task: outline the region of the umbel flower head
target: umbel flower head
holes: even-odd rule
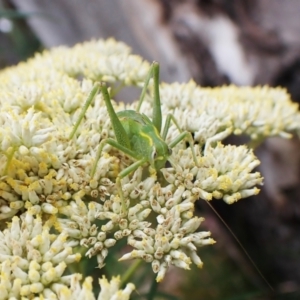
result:
[[[31,209],[22,215],[22,220],[15,216],[8,228],[3,231],[0,236],[1,241],[0,256],[1,266],[0,295],[0,299],[17,298],[21,296],[30,299],[36,295],[42,295],[48,299],[60,293],[60,286],[64,286],[70,281],[71,276],[62,276],[67,266],[66,265],[80,261],[80,253],[73,254],[72,248],[75,244],[68,240],[65,232],[58,235],[50,235],[48,223],[43,224],[40,216],[33,217]]]
[[[98,266],[103,267],[110,248],[123,238],[132,249],[119,259],[124,260],[138,258],[150,263],[158,281],[162,280],[170,264],[187,270],[193,262],[200,268],[203,264],[197,252],[199,247],[214,243],[208,231],[198,231],[203,219],[194,215],[194,203],[199,199],[206,200],[221,199],[230,204],[259,192],[257,186],[262,184],[262,177],[254,169],[259,163],[253,152],[245,146],[225,146],[220,142],[230,134],[247,134],[253,139],[259,139],[274,135],[288,136],[299,129],[299,112],[284,90],[266,87],[252,88],[225,87],[214,89],[199,88],[193,81],[186,84],[164,84],[160,86],[163,120],[171,112],[182,130],[192,132],[198,167],[195,163],[190,146],[183,141],[175,146],[170,157],[171,166],[167,165],[156,173],[146,164],[123,178],[121,184],[127,208],[124,212],[116,182],[119,173],[135,162],[118,149],[106,145],[99,159],[96,159],[100,142],[107,138],[116,139],[101,92],[96,95],[71,139],[70,135],[79,118],[86,100],[96,81],[109,82],[111,95],[128,85],[143,86],[150,65],[140,57],[132,54],[125,44],[110,39],[82,43],[71,48],[61,47],[46,51],[25,62],[0,72],[0,219],[8,223],[1,226],[4,240],[12,234],[12,229],[18,227],[29,230],[19,242],[21,250],[16,254],[13,244],[6,245],[0,262],[1,270],[7,270],[11,277],[1,277],[0,285],[5,287],[7,295],[11,295],[13,289],[26,297],[47,292],[56,293],[49,285],[65,284],[68,289],[71,281],[65,280],[65,268],[71,260],[78,259],[79,246],[86,248],[86,257],[97,256]],[[154,101],[149,94],[140,111],[151,117]],[[136,108],[137,102],[127,105],[112,101],[115,111],[119,111]],[[179,133],[176,125],[171,125],[165,141],[172,141]],[[42,267],[46,265],[55,270],[53,277],[45,283],[43,279],[48,270]],[[29,219],[32,224],[39,224],[40,231],[33,230],[35,226],[16,225]],[[60,244],[59,253],[52,254],[51,245],[57,240]],[[12,271],[16,269],[23,274],[21,278]],[[33,282],[30,278],[32,272],[36,275]],[[45,246],[39,243],[43,238],[46,242]],[[52,262],[53,254],[57,265]]]

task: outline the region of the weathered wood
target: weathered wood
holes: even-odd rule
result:
[[[176,48],[174,42],[170,41],[168,36],[159,28],[161,27],[158,20],[159,16],[157,10],[153,9],[153,4],[150,4],[146,1],[136,1],[128,0],[124,1],[114,0],[107,1],[99,0],[78,1],[72,0],[13,0],[13,2],[19,10],[30,12],[36,12],[36,15],[28,19],[29,24],[42,42],[47,47],[51,47],[59,45],[72,45],[78,42],[95,38],[106,38],[112,36],[117,39],[125,42],[131,46],[136,54],[139,54],[150,61],[155,60],[162,62],[162,79],[169,82],[178,80],[183,81],[188,80],[191,75],[185,63],[184,59]]]

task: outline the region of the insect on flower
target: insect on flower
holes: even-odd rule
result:
[[[122,179],[136,170],[141,166],[148,164],[157,171],[164,167],[172,152],[172,148],[185,139],[189,142],[195,164],[198,165],[195,152],[193,146],[193,139],[191,133],[186,131],[182,131],[178,123],[172,114],[167,114],[165,124],[162,130],[162,118],[161,105],[159,91],[159,64],[154,61],[148,72],[136,111],[132,110],[125,110],[116,113],[111,103],[109,92],[105,83],[96,83],[91,92],[75,125],[70,137],[73,137],[87,109],[99,91],[102,93],[112,125],[116,139],[108,138],[101,140],[96,159],[96,163],[91,173],[91,177],[95,175],[97,163],[101,156],[102,151],[105,145],[108,144],[132,158],[135,162],[120,172],[116,179],[116,183],[121,200],[123,213],[127,210],[121,184]],[[144,114],[139,112],[147,91],[151,77],[153,77],[154,84],[153,107],[152,121]],[[168,144],[165,140],[172,120],[180,134]]]

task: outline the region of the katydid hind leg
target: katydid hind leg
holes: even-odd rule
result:
[[[130,143],[129,138],[116,113],[111,103],[111,100],[106,86],[105,83],[96,83],[90,93],[86,101],[78,119],[76,122],[70,135],[70,138],[73,138],[79,126],[85,115],[88,108],[93,100],[100,90],[103,96],[104,101],[106,105],[116,138],[119,144],[129,149],[130,149]]]
[[[154,91],[154,95],[153,110],[153,114],[152,121],[159,133],[161,132],[162,120],[161,103],[160,99],[159,86],[159,64],[156,62],[154,62],[153,65],[153,71]]]
[[[157,62],[153,62],[148,72],[139,101],[136,111],[139,112],[142,104],[145,98],[146,93],[148,88],[150,79],[153,77],[153,81],[154,85],[153,88],[154,92],[153,99],[153,110],[152,121],[159,133],[161,130],[162,119],[161,106],[159,90],[159,65]]]
[[[101,90],[109,115],[116,138],[119,144],[129,149],[130,149],[130,141],[128,136],[116,113],[112,105],[110,97],[106,86],[103,82],[101,85]]]
[[[151,65],[146,76],[146,77],[141,94],[139,100],[138,105],[136,111],[137,112],[139,112],[142,104],[145,98],[146,93],[149,85],[149,80],[150,82],[151,77],[153,77],[153,64],[151,64]]]

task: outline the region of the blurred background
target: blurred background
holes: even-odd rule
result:
[[[161,79],[170,83],[174,81],[184,82],[192,78],[202,86],[215,86],[233,83],[237,85],[268,85],[286,87],[294,101],[300,102],[300,0],[117,0],[0,0],[0,69],[26,59],[42,49],[62,45],[70,45],[94,38],[115,37],[131,46],[134,53],[139,54],[150,61],[157,60],[161,65]],[[199,252],[204,262],[204,269],[185,272],[176,269],[170,272],[160,288],[162,292],[160,299],[300,299],[300,184],[299,169],[300,155],[298,139],[288,140],[272,138],[263,143],[255,152],[262,162],[259,170],[265,178],[264,188],[258,196],[242,200],[231,207],[219,201],[213,205],[239,238],[261,271],[277,292],[273,295],[229,233],[212,211],[204,204],[198,205],[199,215],[206,217],[205,225],[219,243]],[[241,144],[243,139],[229,138],[228,143]]]

